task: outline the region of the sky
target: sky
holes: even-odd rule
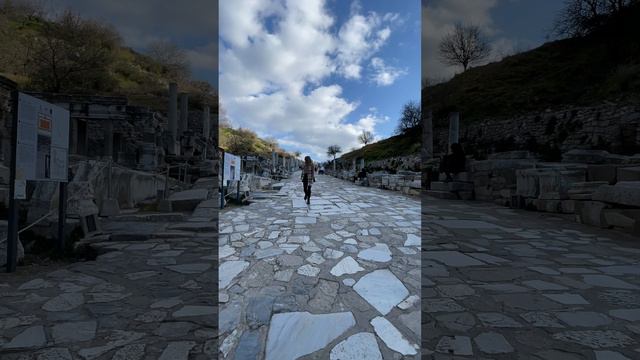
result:
[[[564,5],[564,1],[555,0],[422,0],[423,25],[422,30],[422,75],[434,82],[441,82],[449,79],[455,74],[461,72],[461,68],[444,65],[440,62],[437,51],[439,41],[446,34],[452,31],[456,23],[470,24],[478,26],[492,46],[492,54],[486,62],[492,62],[514,53],[532,49],[546,42],[551,31],[555,17]]]
[[[192,68],[192,77],[196,80],[206,81],[217,87],[218,74],[217,65],[218,26],[217,21],[218,0],[188,0],[188,7],[179,1],[169,0],[22,0],[22,1],[39,4],[51,15],[59,14],[65,10],[69,9],[85,18],[95,19],[110,25],[121,35],[125,45],[144,54],[151,43],[158,40],[169,41],[185,51]]]
[[[371,131],[379,140],[393,135],[404,104],[420,100],[420,4],[418,0],[389,1],[384,0],[351,1],[343,0],[238,0],[220,2],[219,89],[221,105],[232,126],[252,129],[263,137],[274,137],[286,151],[298,151],[320,161],[327,160],[326,147],[339,144],[344,153],[361,146],[356,138],[364,131]]]

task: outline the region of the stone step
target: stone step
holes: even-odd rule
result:
[[[617,171],[617,181],[640,181],[640,167],[620,167]]]
[[[130,221],[153,222],[180,222],[184,221],[185,215],[182,213],[152,213],[150,214],[121,215],[112,217],[111,220],[116,221]]]
[[[424,193],[428,196],[440,199],[451,200],[457,200],[458,198],[456,194],[449,191],[428,190]]]
[[[185,223],[174,224],[168,227],[168,230],[175,230],[195,232],[209,232],[218,230],[218,222],[187,222]]]

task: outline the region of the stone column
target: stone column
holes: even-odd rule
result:
[[[210,124],[211,126],[210,119],[210,108],[209,106],[205,106],[203,112],[203,135],[207,141],[210,137]]]
[[[433,158],[433,127],[432,110],[428,110],[424,119],[423,128],[423,160],[427,160]]]
[[[352,159],[352,167],[354,171],[357,171],[356,159],[354,159],[356,158]]]
[[[179,151],[175,144],[178,140],[178,89],[176,83],[170,83],[169,86],[168,126],[170,134],[170,142],[168,148],[168,153],[171,155],[179,155]]]
[[[185,131],[188,130],[188,94],[186,93],[181,93],[180,96],[180,120],[178,128],[178,136],[182,136]]]
[[[272,165],[273,171],[275,171],[277,167],[277,156],[275,152],[272,152]]]
[[[78,154],[78,119],[76,118],[71,118],[70,121],[71,140],[70,143],[70,154]]]
[[[178,117],[178,112],[177,108],[178,104],[177,85],[176,83],[170,83],[169,88],[169,105],[168,122],[169,130],[172,137],[172,141],[177,141]]]
[[[358,159],[360,160],[360,169],[364,169],[365,165],[365,159],[363,158]]]
[[[113,120],[109,119],[105,120],[104,133],[104,152],[103,156],[113,160],[113,140],[114,136],[113,131]]]
[[[450,149],[450,146],[455,143],[459,143],[459,114],[458,112],[454,112],[450,114],[449,133],[449,144],[448,142],[449,149],[447,149],[447,153]]]

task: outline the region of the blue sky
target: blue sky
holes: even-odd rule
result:
[[[499,60],[507,55],[537,47],[547,41],[551,31],[554,19],[563,6],[565,2],[558,0],[423,0],[423,49],[423,76],[436,81],[446,80],[462,69],[445,65],[440,62],[437,55],[437,46],[442,36],[451,31],[456,22],[460,22],[479,26],[493,47],[493,52],[488,62]]]
[[[233,126],[250,128],[262,136],[276,138],[282,147],[290,151],[300,151],[319,160],[326,160],[326,147],[335,144],[340,145],[345,152],[360,145],[356,138],[363,130],[372,131],[379,139],[392,136],[403,105],[410,100],[419,101],[420,87],[420,2],[416,0],[392,2],[383,0],[369,1],[315,0],[304,1],[268,0],[257,2],[240,0],[220,3],[220,98],[226,115]]]

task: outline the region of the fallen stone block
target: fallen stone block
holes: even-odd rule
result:
[[[534,205],[538,211],[548,212],[553,213],[559,213],[561,209],[561,202],[560,200],[550,199],[535,199],[534,201]]]
[[[628,182],[619,182],[612,186],[610,185],[601,186],[592,196],[593,200],[616,204],[636,207],[640,207],[640,181],[630,181]]]
[[[576,203],[576,213],[578,217],[579,222],[584,224],[601,227],[606,227],[606,222],[604,219],[603,210],[609,207],[609,205],[603,202],[595,201],[582,201]]]
[[[638,219],[640,219],[640,210],[636,210],[632,212],[621,209],[604,209],[603,214],[606,227],[611,227],[622,228],[626,230],[633,231],[636,227],[637,222],[638,224]]]
[[[175,211],[192,211],[196,208],[198,204],[208,199],[209,190],[205,189],[193,189],[175,193],[170,196],[168,200],[171,202],[172,210]]]
[[[617,180],[621,182],[626,181],[640,181],[640,167],[619,167],[617,170]]]
[[[576,211],[576,200],[563,200],[560,205],[560,209],[562,213],[567,214],[574,214]]]
[[[608,164],[602,165],[592,165],[587,166],[587,180],[590,182],[605,182],[611,185],[615,184],[617,181],[617,166]]]

